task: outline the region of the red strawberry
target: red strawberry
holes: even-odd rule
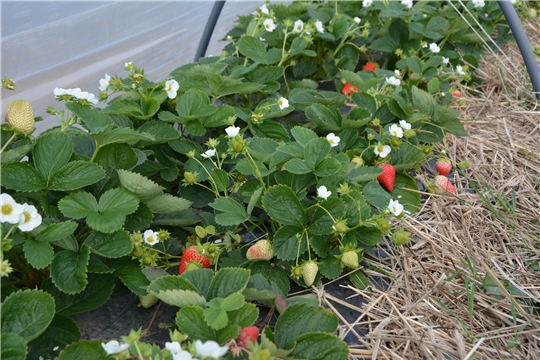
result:
[[[438,175],[434,178],[434,185],[436,193],[440,194],[448,192],[452,193],[457,195],[457,192],[455,188],[450,181],[446,176]]]
[[[435,165],[435,168],[439,175],[447,176],[451,170],[452,169],[452,165],[451,161],[447,158],[441,158],[439,159],[438,159]]]
[[[202,254],[197,254],[197,246],[194,245],[187,248],[183,254],[181,260],[178,273],[181,275],[187,270],[191,270],[197,268],[209,268],[211,259]]]
[[[238,345],[245,347],[251,342],[252,343],[257,342],[257,341],[259,334],[259,330],[257,326],[248,326],[250,327],[245,327],[240,330],[238,337]]]
[[[359,89],[355,86],[347,82],[348,83],[345,83],[343,88],[342,89],[342,94],[349,95],[359,91]]]
[[[274,257],[273,244],[268,240],[260,240],[249,248],[246,254],[247,260],[259,259],[270,260]]]
[[[374,62],[371,62],[367,63],[367,64],[363,66],[363,70],[367,70],[371,71],[376,72],[376,63]]]
[[[455,90],[453,93],[453,96],[459,98],[461,97],[461,92],[459,90]]]
[[[382,164],[378,167],[384,170],[383,171],[377,178],[377,179],[382,186],[386,188],[389,192],[393,192],[395,182],[396,174],[395,168],[390,164]]]

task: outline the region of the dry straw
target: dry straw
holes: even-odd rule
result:
[[[342,278],[340,286],[348,288],[354,295],[348,299],[337,299],[321,287],[317,291],[322,304],[336,312],[343,324],[340,335],[354,334],[356,345],[350,345],[351,359],[534,359],[540,358],[540,205],[540,108],[534,96],[517,46],[503,46],[506,55],[480,63],[478,74],[483,80],[480,92],[462,87],[461,117],[469,137],[448,136],[438,150],[445,148],[454,164],[464,161],[470,165],[469,169],[451,172],[451,179],[458,191],[458,196],[434,196],[427,193],[420,212],[401,221],[400,225],[412,234],[410,245],[399,248],[385,247],[389,257],[371,260],[389,272],[391,277],[364,269],[372,280],[383,281],[388,285],[385,290],[372,287],[362,292]],[[532,44],[540,44],[540,22],[529,20],[523,22]],[[519,83],[507,73],[513,66],[500,64],[509,60],[521,70]],[[338,310],[338,306],[358,315],[356,321],[350,321]],[[430,169],[423,169],[422,179],[434,176]]]

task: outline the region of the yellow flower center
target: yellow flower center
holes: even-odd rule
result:
[[[148,243],[153,244],[155,241],[154,237],[152,236],[151,236],[147,238]]]
[[[327,140],[331,143],[329,144],[335,144],[335,143],[334,139],[329,139]]]
[[[5,273],[7,269],[6,265],[2,263],[0,263],[0,273]]]
[[[12,213],[13,209],[12,205],[10,204],[3,204],[1,208],[1,213],[4,215],[10,215]]]
[[[381,145],[378,145],[377,148],[378,153],[383,153],[384,149],[385,148]]]
[[[24,218],[24,223],[28,223],[31,219],[31,215],[27,212],[23,212]]]

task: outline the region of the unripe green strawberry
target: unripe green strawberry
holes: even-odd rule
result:
[[[151,294],[148,294],[143,296],[139,295],[140,305],[141,306],[145,308],[149,308],[156,304],[157,303],[159,299],[155,296]]]
[[[188,172],[184,172],[184,179],[186,184],[193,184],[197,183],[197,175],[199,174]]]
[[[312,286],[318,273],[318,266],[316,262],[312,260],[308,260],[303,264],[302,269],[303,280],[308,287]]]
[[[345,233],[349,230],[348,226],[346,224],[346,220],[337,220],[332,227],[333,230],[340,234]]]
[[[259,259],[270,260],[274,257],[273,244],[268,240],[260,240],[249,248],[246,254],[247,259],[251,260],[255,259]]]
[[[5,122],[11,125],[14,129],[18,131],[26,134],[30,134],[35,128],[35,123],[33,110],[31,105],[28,101],[24,100],[14,100],[7,105],[5,120]]]
[[[392,236],[392,240],[395,245],[404,245],[408,243],[410,238],[411,233],[403,230],[397,230]]]
[[[359,262],[358,253],[354,250],[347,250],[349,251],[345,251],[342,255],[342,264],[346,266],[353,269],[357,269],[359,266]]]

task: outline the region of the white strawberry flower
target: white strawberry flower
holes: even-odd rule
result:
[[[195,349],[198,355],[202,356],[206,356],[218,359],[226,354],[229,348],[229,346],[220,347],[218,343],[214,341],[210,340],[204,343],[200,340],[195,340]]]
[[[402,0],[401,3],[403,5],[407,8],[409,9],[412,8],[413,4],[413,0]]]
[[[172,79],[171,80],[167,80],[165,84],[165,91],[166,91],[169,98],[171,99],[175,99],[177,95],[177,92],[179,88],[179,84],[176,80]]]
[[[226,128],[225,131],[226,132],[228,137],[234,137],[238,135],[240,130],[240,127],[239,127],[230,126]]]
[[[411,124],[404,120],[400,120],[399,123],[400,126],[405,130],[410,130],[411,128]]]
[[[319,20],[318,20],[315,22],[315,26],[318,32],[320,33],[324,33],[324,30],[322,22]]]
[[[401,81],[394,76],[389,77],[391,78],[386,77],[386,83],[391,84],[389,85],[399,86],[401,82]]]
[[[363,0],[362,5],[365,8],[371,6],[373,2],[373,0]]]
[[[9,194],[0,194],[0,222],[7,222],[12,224],[16,224],[20,222],[20,217],[24,210],[24,206],[17,203],[15,201]]]
[[[279,100],[278,98],[278,105],[280,109],[281,110],[282,110],[289,107],[289,103],[287,99],[283,97],[282,96]]]
[[[326,186],[320,186],[317,190],[317,195],[323,199],[325,200],[333,193],[327,189]]]
[[[265,29],[269,32],[273,32],[273,31],[276,27],[276,25],[273,20],[273,19],[268,18],[270,19],[266,19],[263,23]]]
[[[210,149],[205,152],[206,153],[201,154],[201,157],[206,158],[204,159],[209,158],[210,158],[214,156],[216,152],[216,150],[214,149]]]
[[[472,0],[472,2],[475,7],[476,8],[480,8],[484,7],[485,3],[484,0]]]
[[[358,17],[354,17],[354,19],[353,19],[355,23],[360,24],[361,23],[361,19]]]
[[[18,228],[24,232],[28,232],[34,229],[39,226],[42,222],[42,216],[38,213],[36,208],[32,205],[28,205],[26,202],[22,206],[25,208],[20,216],[20,219]]]
[[[112,340],[106,343],[101,343],[102,346],[105,351],[108,355],[116,354],[128,349],[129,348],[129,344],[121,344],[116,340]]]
[[[443,63],[445,64],[449,64],[449,58],[443,57],[442,60]]]
[[[304,24],[302,20],[296,20],[294,24],[294,29],[293,31],[297,33],[301,33],[303,29],[304,25]]]
[[[159,242],[158,237],[158,232],[152,231],[154,230],[148,229],[150,230],[146,230],[143,235],[144,237],[144,241],[151,246],[152,246]]]
[[[398,138],[402,138],[403,136],[403,129],[399,126],[396,124],[394,124],[390,126],[389,131],[391,135]]]
[[[461,65],[457,65],[456,68],[456,70],[458,74],[463,76],[467,74],[463,71],[463,67]]]
[[[173,358],[173,360],[193,360],[192,354],[187,351],[183,350],[178,342],[174,341],[175,342],[166,342],[165,344],[165,348],[170,351],[171,354]]]
[[[331,147],[335,147],[339,145],[340,139],[341,138],[337,136],[333,133],[329,133],[326,137],[329,142],[330,142],[331,146]]]
[[[99,80],[99,85],[100,83],[99,90],[102,91],[106,91],[109,85],[109,84],[111,77],[107,74],[105,74],[105,78]]]
[[[389,211],[395,216],[397,217],[398,216],[404,211],[404,206],[398,202],[400,201],[398,200],[394,200],[390,199],[390,202],[388,206]]]
[[[430,42],[429,47],[431,51],[431,52],[435,54],[440,52],[441,49],[440,48],[436,43],[431,43]]]
[[[374,153],[379,156],[379,157],[384,158],[391,152],[391,147],[387,145],[383,145],[379,143],[374,149]]]
[[[268,15],[269,13],[269,9],[268,9],[266,4],[264,4],[259,8],[262,13]]]

